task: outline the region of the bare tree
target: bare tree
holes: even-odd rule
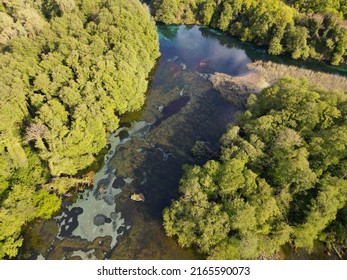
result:
[[[37,124],[33,123],[28,126],[26,130],[26,134],[24,143],[27,144],[31,141],[33,140],[37,140],[38,138],[42,138],[44,134],[45,130],[45,128],[43,125],[39,124]]]

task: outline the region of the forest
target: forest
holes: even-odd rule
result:
[[[0,259],[14,259],[23,243],[22,230],[36,219],[49,219],[59,211],[63,199],[69,191],[91,183],[92,179],[82,171],[95,162],[98,154],[108,143],[107,137],[119,127],[119,122],[124,114],[138,111],[144,105],[149,76],[160,54],[158,39],[154,20],[168,24],[198,24],[211,26],[238,38],[265,47],[271,55],[289,54],[294,59],[313,59],[340,65],[347,63],[347,0],[296,0],[152,0],[154,19],[150,15],[148,7],[137,0],[2,0],[0,6],[0,210]],[[275,259],[284,246],[311,251],[317,242],[323,243],[336,258],[345,256],[347,245],[347,180],[346,175],[347,159],[347,92],[340,90],[328,89],[303,79],[287,78],[280,80],[257,95],[250,94],[245,109],[229,127],[220,140],[218,152],[203,165],[185,165],[179,188],[180,197],[163,211],[164,228],[168,236],[175,237],[182,247],[193,247],[209,259]]]
[[[140,109],[144,102],[148,81],[148,76],[159,54],[158,39],[154,22],[151,18],[146,7],[136,0],[5,0],[0,4],[0,82],[1,86],[0,109],[0,258],[10,258],[16,256],[23,241],[20,229],[30,221],[37,218],[47,219],[60,209],[61,197],[71,188],[79,184],[88,183],[89,179],[81,177],[78,172],[93,163],[95,157],[107,143],[107,135],[119,126],[119,118],[122,114]]]
[[[228,131],[220,138],[221,152],[217,158],[208,160],[203,166],[189,165],[184,166],[185,172],[179,187],[181,197],[164,210],[164,226],[168,235],[177,237],[179,244],[184,247],[196,247],[210,259],[270,259],[277,258],[282,246],[286,244],[295,249],[304,248],[309,251],[313,249],[315,242],[320,241],[338,257],[342,257],[347,246],[346,208],[347,194],[346,164],[347,126],[346,118],[347,108],[347,92],[325,89],[311,84],[304,79],[283,78],[274,85],[265,89],[257,96],[253,94],[248,98],[245,112],[239,115],[237,121],[229,126]]]
[[[332,13],[340,17],[341,18],[347,19],[347,1],[345,0],[308,0],[310,1],[304,0],[287,0],[285,2],[297,8],[298,10],[303,11],[309,13]]]
[[[313,59],[327,61],[335,65],[346,63],[347,49],[347,41],[346,22],[342,19],[347,17],[347,1],[343,0],[337,1],[333,0],[327,1],[320,0],[298,1],[266,0],[261,1],[253,0],[152,0],[156,20],[166,24],[179,23],[208,25],[219,29],[239,38],[243,41],[253,42],[261,46],[265,46],[270,54],[277,55],[285,53],[290,54],[293,59]]]

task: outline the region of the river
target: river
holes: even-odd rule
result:
[[[346,68],[339,68],[316,63],[303,63],[284,57],[269,56],[266,51],[206,27],[190,26],[168,26],[158,25],[161,56],[151,78],[145,104],[142,110],[132,115],[124,116],[120,128],[110,136],[103,163],[95,172],[95,183],[93,187],[64,200],[61,212],[51,220],[34,222],[24,231],[25,239],[20,255],[21,259],[189,259],[204,258],[193,250],[180,248],[175,240],[166,236],[162,227],[162,210],[169,205],[172,200],[178,197],[178,187],[183,164],[202,164],[204,159],[196,160],[190,153],[195,141],[200,140],[210,142],[212,146],[217,146],[219,138],[233,120],[238,108],[226,102],[212,86],[208,79],[210,74],[217,72],[223,72],[234,76],[248,74],[247,64],[258,59],[296,65],[316,70],[346,74]],[[145,202],[137,202],[130,199],[133,193],[143,193]]]

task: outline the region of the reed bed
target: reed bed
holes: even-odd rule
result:
[[[275,83],[280,79],[285,77],[300,78],[304,77],[308,79],[311,84],[323,87],[329,90],[338,90],[347,91],[347,78],[336,74],[330,74],[306,69],[297,67],[274,63],[272,62],[257,61],[252,63],[248,64],[248,67],[256,72],[257,74],[271,85]]]

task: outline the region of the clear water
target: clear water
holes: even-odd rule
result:
[[[131,119],[110,136],[108,150],[101,170],[96,170],[95,186],[80,193],[74,201],[66,200],[60,214],[48,221],[34,223],[25,233],[25,242],[20,258],[74,259],[191,259],[204,257],[191,250],[182,250],[173,239],[166,237],[162,225],[162,210],[178,197],[178,187],[183,164],[199,164],[204,163],[193,158],[190,151],[196,140],[205,140],[216,146],[228,123],[233,121],[237,108],[225,101],[212,87],[207,75],[217,72],[222,72],[232,75],[242,75],[248,73],[247,64],[255,60],[269,60],[328,72],[347,73],[346,69],[315,63],[303,63],[283,57],[274,57],[267,55],[265,51],[205,27],[191,26],[158,26],[161,56],[150,83],[146,103],[141,111],[124,119]],[[131,201],[130,196],[135,193],[142,193],[145,198],[144,202]]]

